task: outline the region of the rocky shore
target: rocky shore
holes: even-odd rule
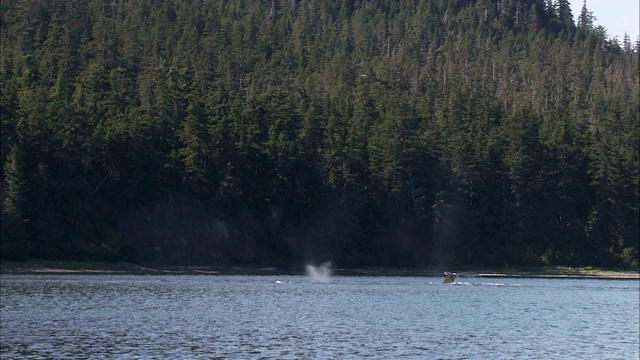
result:
[[[137,274],[154,275],[171,274],[178,275],[182,274],[225,275],[292,275],[305,274],[303,269],[284,270],[273,267],[189,267],[150,265],[146,266],[126,263],[72,262],[13,262],[1,261],[0,266],[1,274]],[[640,273],[628,271],[616,271],[596,269],[545,268],[524,271],[507,270],[499,271],[476,271],[468,273],[470,277],[497,278],[550,278],[640,280]],[[332,275],[343,276],[410,276],[441,277],[444,272],[439,270],[391,269],[380,268],[350,269],[337,268],[332,270]]]

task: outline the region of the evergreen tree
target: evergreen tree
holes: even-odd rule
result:
[[[609,39],[603,27],[593,27],[595,18],[584,3],[576,25],[568,1],[536,0],[411,1],[399,2],[351,1],[133,1],[43,2],[3,1],[1,14],[0,91],[3,258],[95,259],[166,262],[175,264],[258,263],[294,266],[311,259],[332,258],[338,266],[415,266],[473,264],[481,266],[558,265],[638,266],[638,43]]]

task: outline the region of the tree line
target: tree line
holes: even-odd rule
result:
[[[603,27],[595,27],[586,1],[576,23],[567,0],[405,0],[401,1],[99,0],[3,0],[1,4],[1,70],[2,258],[150,262],[181,265],[256,264],[286,267],[328,260],[342,267],[507,266],[565,265],[639,268],[639,39],[611,39]]]

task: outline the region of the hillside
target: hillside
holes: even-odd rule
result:
[[[483,266],[583,266],[639,268],[639,154],[640,40],[611,41],[603,28],[593,26],[593,16],[585,6],[576,25],[567,0],[284,1],[112,0],[65,1],[1,0],[1,70],[2,258],[9,260],[39,259],[150,262],[172,265],[210,265],[259,264],[286,268],[295,264],[330,260],[340,268],[361,266],[412,267],[447,265]]]

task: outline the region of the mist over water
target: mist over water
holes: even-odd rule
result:
[[[310,279],[312,283],[331,283],[331,262],[325,262],[318,267],[308,264],[305,269],[306,274]]]

